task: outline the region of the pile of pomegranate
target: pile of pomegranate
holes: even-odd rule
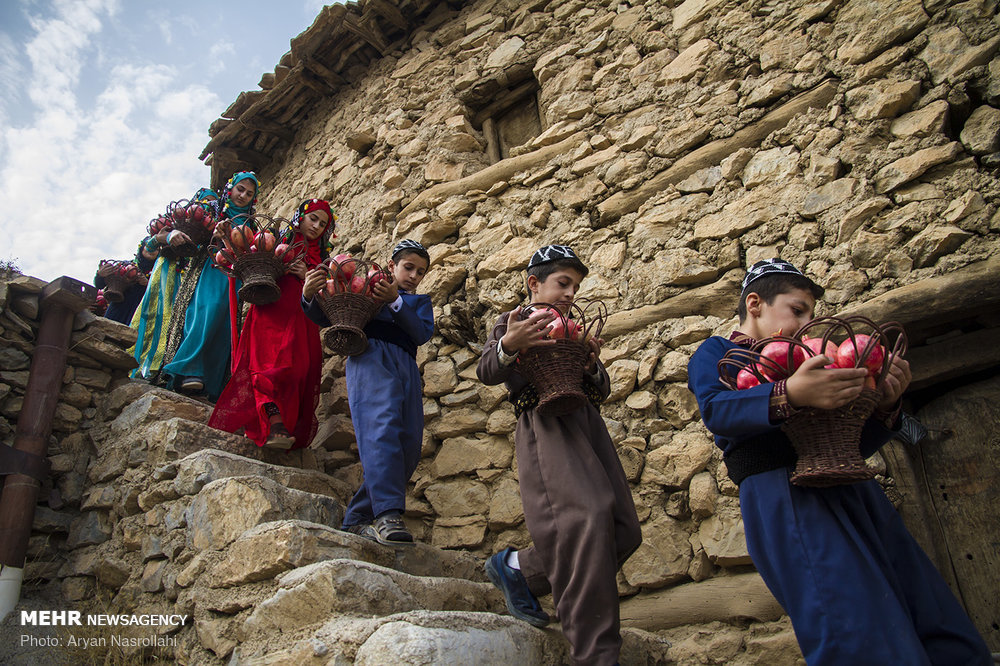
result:
[[[353,293],[373,297],[373,287],[380,281],[391,282],[393,276],[373,263],[368,271],[364,271],[364,263],[348,254],[341,253],[331,258],[325,264],[330,275],[323,290],[327,295],[332,296],[339,293]]]
[[[875,390],[895,356],[902,356],[906,349],[906,336],[901,326],[896,321],[880,325],[862,316],[852,315],[843,317],[819,317],[805,324],[791,336],[783,335],[779,329],[773,336],[757,342],[751,349],[737,348],[729,351],[719,363],[720,379],[729,389],[744,390],[761,384],[788,379],[809,357],[822,356],[829,360],[823,368],[865,368],[868,372],[865,383],[867,389]],[[856,332],[859,327],[870,332],[864,333]]]
[[[214,258],[216,264],[224,268],[231,268],[242,256],[253,253],[271,253],[285,264],[291,263],[297,255],[297,249],[287,243],[277,243],[277,236],[273,231],[266,229],[256,231],[249,223],[241,226],[231,226],[224,221],[218,224],[218,235],[223,243],[223,247],[216,252]]]

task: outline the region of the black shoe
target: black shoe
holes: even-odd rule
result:
[[[536,627],[544,627],[550,623],[550,617],[541,607],[537,599],[530,590],[526,580],[521,572],[508,566],[505,559],[512,549],[507,548],[488,559],[485,565],[485,571],[490,580],[504,595],[507,608],[511,615]]]
[[[391,546],[414,546],[414,540],[404,523],[400,513],[388,513],[376,518],[373,524],[366,526],[361,536],[373,539],[381,544]]]

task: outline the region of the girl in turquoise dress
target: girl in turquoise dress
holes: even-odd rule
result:
[[[225,384],[229,368],[232,343],[231,328],[231,310],[235,310],[236,282],[214,267],[207,249],[203,248],[192,260],[191,265],[181,283],[170,327],[166,352],[167,360],[162,372],[168,388],[190,393],[205,393],[213,401],[218,398]],[[252,215],[259,190],[259,182],[254,172],[240,172],[233,175],[225,186],[220,203],[220,216],[229,218],[234,226],[241,226],[244,218],[239,215]]]
[[[162,367],[174,303],[181,281],[182,271],[188,266],[188,260],[169,251],[168,247],[182,244],[189,239],[181,232],[169,232],[166,228],[158,234],[147,238],[140,252],[145,259],[155,260],[145,293],[131,320],[131,327],[137,329],[137,343],[130,349],[139,365],[132,372],[131,377],[152,380],[157,378]],[[208,188],[200,188],[193,198],[194,202],[214,207],[219,194]]]

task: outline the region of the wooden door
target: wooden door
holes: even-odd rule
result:
[[[1000,376],[958,388],[926,404],[915,416],[929,429],[929,434],[917,447],[893,441],[882,450],[889,469],[903,497],[901,512],[908,527],[934,561],[966,609],[992,651],[1000,651]]]

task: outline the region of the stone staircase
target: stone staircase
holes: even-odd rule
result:
[[[113,510],[119,517],[108,540],[73,550],[61,573],[69,581],[92,577],[115,592],[104,612],[173,613],[190,616],[183,627],[159,627],[172,644],[156,654],[185,663],[276,664],[567,664],[569,647],[557,626],[538,630],[507,615],[501,594],[485,579],[481,561],[467,552],[442,550],[420,542],[411,548],[391,549],[337,529],[353,488],[348,480],[321,468],[323,451],[276,452],[257,448],[247,439],[206,427],[209,407],[171,392],[131,383],[113,391],[105,404],[107,423],[95,438],[100,454],[87,472],[92,488],[80,508],[94,511]],[[667,664],[667,641],[640,629],[626,629],[622,664]]]

